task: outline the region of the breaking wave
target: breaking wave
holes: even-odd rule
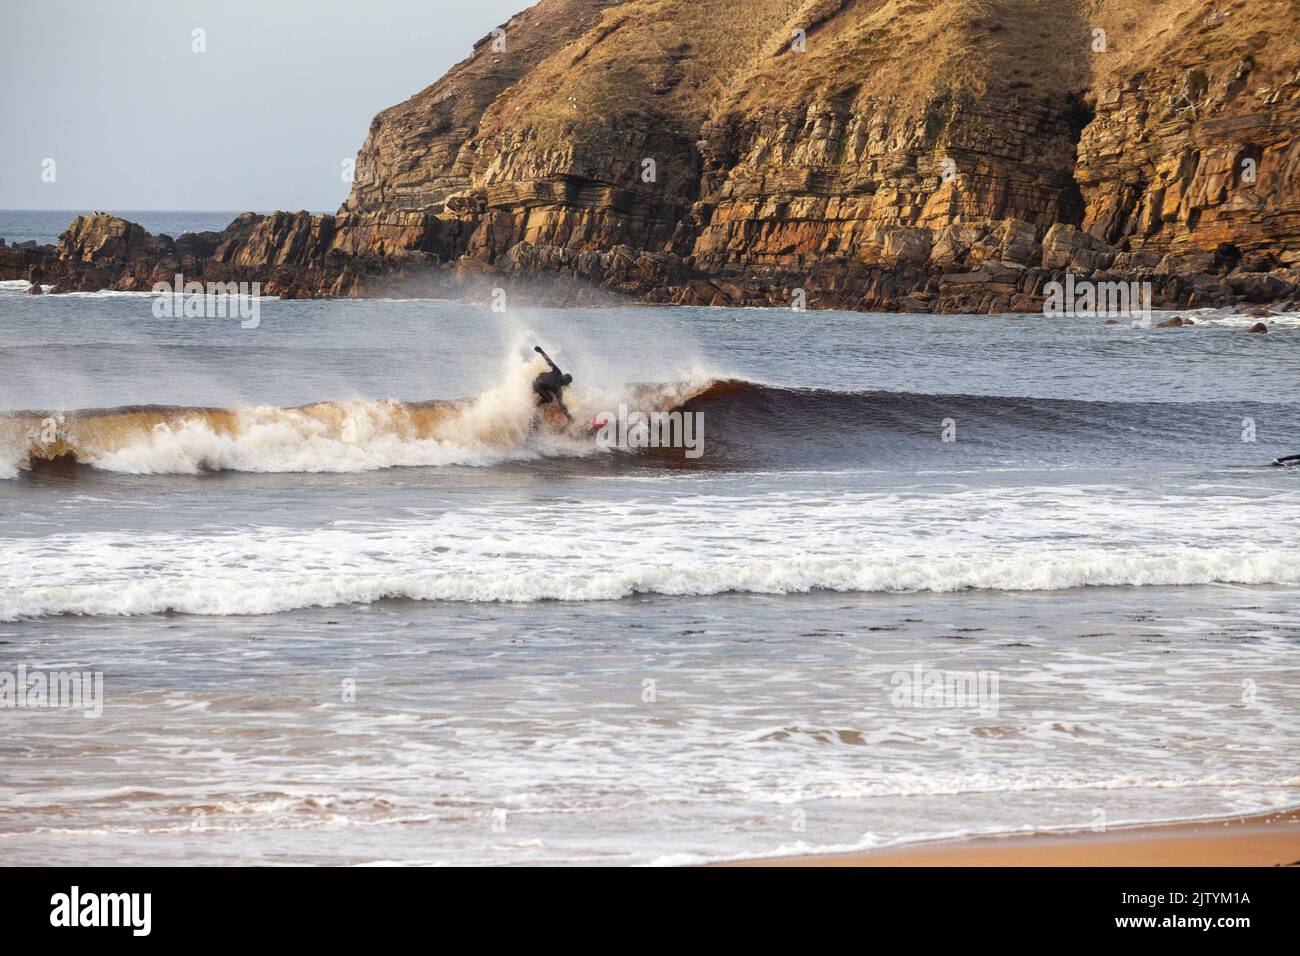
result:
[[[931,460],[953,461],[956,453],[967,463],[1054,462],[1067,455],[1087,461],[1090,455],[1192,461],[1214,446],[1242,452],[1239,430],[1244,416],[1272,422],[1271,433],[1285,437],[1273,453],[1261,451],[1241,461],[1254,464],[1290,450],[1285,435],[1296,430],[1292,407],[1262,404],[1104,402],[1021,397],[788,388],[735,379],[708,379],[583,391],[575,387],[568,397],[577,425],[562,428],[537,414],[529,385],[536,366],[521,366],[522,371],[498,388],[469,399],[412,403],[389,398],[327,401],[296,407],[257,406],[226,408],[143,406],[58,412],[23,412],[0,416],[0,477],[10,478],[52,462],[66,462],[124,474],[197,474],[207,472],[357,472],[404,466],[483,466],[528,459],[590,457],[598,452],[589,423],[626,405],[634,410],[698,412],[704,415],[707,451],[700,467],[734,466],[810,467],[855,464],[920,466]],[[681,464],[681,455],[645,454],[621,457],[623,462]],[[939,443],[941,424],[951,421],[960,431],[960,445]],[[1205,441],[1219,432],[1220,443]]]
[[[267,527],[169,532],[89,531],[10,539],[0,558],[0,620],[63,614],[130,615],[172,612],[219,615],[270,614],[297,609],[402,599],[463,602],[604,601],[645,594],[688,596],[728,593],[1046,591],[1084,587],[1198,585],[1300,585],[1300,557],[1284,534],[1300,517],[1300,497],[1284,489],[1210,505],[1202,495],[1164,492],[1116,497],[1101,487],[1044,486],[912,492],[753,493],[688,495],[645,493],[626,501],[556,500],[543,507],[531,500],[449,509],[433,507],[414,515],[374,522],[338,521],[316,528]]]
[[[22,471],[61,462],[125,474],[196,474],[221,471],[272,473],[357,472],[404,466],[487,465],[530,458],[587,456],[597,451],[589,423],[594,415],[625,401],[653,410],[669,410],[690,395],[693,386],[631,387],[614,394],[576,394],[568,399],[576,424],[564,427],[535,408],[529,381],[539,369],[527,365],[524,372],[497,389],[468,400],[409,403],[392,399],[327,401],[296,407],[258,406],[227,408],[143,406],[67,411],[27,411],[0,417],[0,478],[16,478]]]
[[[125,581],[15,589],[0,595],[0,621],[65,614],[127,616],[171,612],[207,615],[267,615],[304,608],[373,603],[389,599],[504,603],[614,600],[635,595],[702,596],[728,593],[795,594],[822,591],[853,592],[950,592],[974,589],[1036,591],[1102,586],[1198,585],[1203,584],[1300,585],[1300,559],[1285,550],[1216,550],[1178,556],[1167,553],[1119,554],[1099,550],[1052,557],[973,554],[947,559],[887,560],[864,556],[850,559],[803,556],[738,563],[723,562],[558,572],[534,568],[516,571],[458,571],[332,574],[286,578],[241,575]]]

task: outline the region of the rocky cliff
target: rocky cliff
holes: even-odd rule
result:
[[[801,288],[810,307],[984,312],[1040,308],[1044,283],[1066,271],[1097,277],[1151,279],[1161,302],[1184,305],[1285,301],[1300,293],[1300,0],[543,0],[502,26],[437,83],[376,117],[356,162],[356,183],[337,217],[278,214],[193,243],[215,271],[263,272],[290,294],[363,294],[381,282],[470,274],[561,277],[654,301],[788,305]],[[141,235],[123,235],[90,252],[158,254]],[[60,261],[88,254],[74,227]]]

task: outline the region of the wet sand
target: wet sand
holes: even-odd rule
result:
[[[1300,808],[1257,816],[1113,829],[1107,832],[1086,831],[1049,835],[1014,835],[939,842],[869,852],[750,861],[735,865],[780,866],[1020,866],[1029,867],[1052,866],[1098,867],[1151,866],[1185,867],[1190,866],[1300,866]]]

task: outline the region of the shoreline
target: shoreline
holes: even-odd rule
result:
[[[874,850],[713,863],[709,866],[804,867],[948,866],[971,867],[1167,867],[1211,866],[1228,867],[1300,866],[1300,807],[1243,816],[1117,827],[1100,833],[1087,830],[1045,834],[1010,834],[918,843]]]
[[[954,238],[926,227],[887,230],[876,238],[912,247],[912,252],[868,257],[833,255],[821,258],[812,272],[790,263],[758,266],[743,254],[701,266],[692,255],[608,243],[596,250],[578,251],[566,244],[537,246],[520,236],[505,252],[478,248],[450,238],[435,241],[424,234],[432,227],[428,210],[421,213],[423,225],[394,250],[344,214],[302,212],[240,213],[223,228],[172,235],[150,232],[137,222],[101,212],[77,216],[53,244],[0,241],[0,280],[26,280],[33,295],[104,291],[148,291],[163,283],[254,283],[263,295],[284,299],[419,298],[487,300],[501,284],[525,286],[534,306],[569,308],[641,304],[979,315],[1055,313],[1095,308],[1100,295],[1105,315],[1130,313],[1141,302],[1143,312],[1233,307],[1259,319],[1300,308],[1300,268],[1269,255],[1248,257],[1229,243],[1191,254],[1121,251],[1065,222],[1036,227],[1019,220],[990,219],[979,227],[986,250],[999,249],[995,258],[931,257],[931,247]]]

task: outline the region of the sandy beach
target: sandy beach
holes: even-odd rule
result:
[[[1083,831],[1049,835],[1016,835],[930,843],[871,852],[763,860],[727,865],[848,867],[855,866],[1006,866],[1013,867],[1220,866],[1243,867],[1300,865],[1300,808],[1261,815],[1204,821],[1112,829],[1106,832]]]

